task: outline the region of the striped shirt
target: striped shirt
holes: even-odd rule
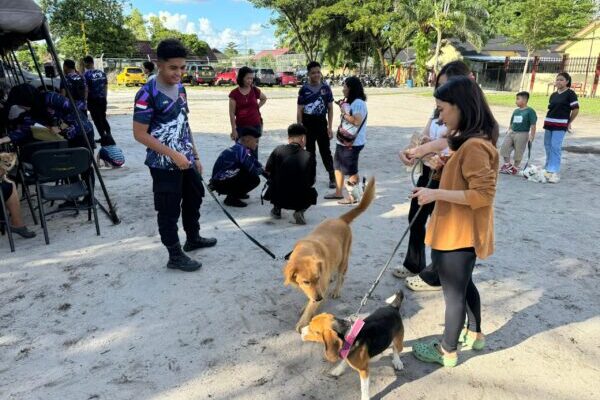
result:
[[[579,108],[578,98],[575,92],[571,88],[561,93],[555,91],[550,97],[547,114],[544,120],[544,129],[552,131],[566,131],[568,127],[571,111]]]

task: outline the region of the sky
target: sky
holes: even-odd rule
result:
[[[165,25],[169,28],[178,30],[184,33],[196,33],[200,39],[208,42],[211,47],[223,50],[227,43],[234,42],[238,45],[238,50],[245,52],[248,47],[256,52],[262,50],[275,48],[274,28],[270,25],[271,11],[266,9],[258,9],[246,0],[131,0],[132,7],[140,10],[144,17],[155,15],[165,19]]]

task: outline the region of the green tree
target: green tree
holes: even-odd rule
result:
[[[139,9],[135,8],[131,12],[129,16],[126,17],[126,25],[128,29],[132,32],[136,39],[141,41],[145,41],[149,40],[148,33],[142,14]]]
[[[250,48],[249,50],[248,48],[248,55],[252,56],[256,54],[254,49]]]
[[[59,49],[64,56],[78,58],[88,53],[94,54],[129,55],[133,49],[135,38],[131,31],[126,28],[122,0],[40,0],[41,6],[48,17],[51,31],[57,39]]]
[[[156,16],[154,16],[149,19],[149,27],[148,29],[152,46],[156,47],[161,40],[173,38],[179,39],[188,50],[190,54],[199,57],[205,57],[208,53],[210,49],[209,45],[205,42],[199,39],[197,35],[192,33],[188,34],[184,34],[176,30],[166,28],[163,20]]]
[[[229,42],[226,46],[223,52],[228,58],[231,58],[236,56],[239,55],[239,51],[237,49],[237,44],[234,42]]]
[[[525,80],[529,59],[534,52],[548,47],[553,44],[560,42],[568,38],[584,26],[593,18],[596,7],[593,0],[522,0],[518,2],[511,2],[505,5],[503,10],[504,22],[501,26],[501,31],[511,43],[523,44],[527,50],[527,56],[521,80],[520,86],[522,90]]]
[[[21,65],[30,70],[34,70],[35,66],[29,47],[26,45],[22,47],[22,48],[15,52],[17,59]],[[49,54],[45,45],[46,44],[40,44],[32,43],[35,58],[39,65],[42,65],[45,59],[47,59]]]

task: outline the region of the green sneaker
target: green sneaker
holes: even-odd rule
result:
[[[461,332],[459,339],[459,343],[462,343],[462,347],[465,349],[482,350],[485,346],[485,336],[479,339],[471,334],[476,333],[469,331],[465,326]]]
[[[446,355],[441,354],[438,350],[438,348],[440,345],[438,341],[433,341],[428,343],[422,342],[418,342],[413,345],[413,353],[416,358],[424,362],[431,363],[437,363],[445,367],[455,367],[458,361],[458,357],[453,357]]]

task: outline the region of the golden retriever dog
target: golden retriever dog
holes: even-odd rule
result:
[[[308,235],[296,243],[288,261],[283,270],[286,285],[294,285],[307,296],[308,301],[296,326],[297,331],[308,324],[325,297],[328,293],[330,282],[336,280],[334,289],[330,294],[331,298],[339,297],[347,269],[352,241],[351,222],[366,210],[374,198],[375,194],[375,181],[373,177],[368,182],[364,195],[358,205],[338,218],[325,220],[321,223]]]
[[[11,169],[16,165],[17,158],[15,153],[0,153],[0,182],[5,180],[6,176]]]

